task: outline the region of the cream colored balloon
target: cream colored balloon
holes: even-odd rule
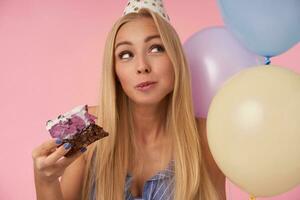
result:
[[[225,175],[234,183],[247,192],[257,197],[265,197],[277,195],[291,189],[300,183],[300,75],[288,69],[274,66],[257,66],[241,71],[225,82],[213,99],[209,109],[207,120],[207,129],[209,146],[216,162]]]

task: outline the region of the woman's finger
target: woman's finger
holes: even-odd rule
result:
[[[32,153],[32,157],[35,158],[41,156],[46,156],[50,154],[50,153],[53,152],[53,148],[54,149],[63,142],[62,141],[62,140],[58,138],[54,139],[51,139],[46,141],[39,146],[35,149],[34,149]]]
[[[56,149],[56,151],[51,154],[44,160],[44,164],[47,166],[49,166],[53,165],[68,152],[71,148],[71,144],[69,143],[65,143],[65,144]]]
[[[80,150],[73,155],[69,157],[65,157],[61,159],[57,162],[57,165],[61,167],[66,167],[68,166],[79,157],[88,149],[86,147],[82,147]]]

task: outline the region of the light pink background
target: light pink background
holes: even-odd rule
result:
[[[0,199],[11,200],[30,200],[35,199],[31,153],[32,149],[45,140],[50,139],[45,127],[45,122],[62,112],[67,111],[77,105],[86,103],[90,105],[97,104],[102,55],[106,35],[113,23],[121,14],[127,1],[103,0],[45,0],[41,1],[35,0],[0,0],[0,61],[1,71],[0,75],[1,109],[1,137],[2,141],[0,157],[1,168],[0,175]],[[196,31],[203,28],[223,24],[215,0],[194,0],[182,1],[166,0],[165,3],[173,24],[180,36],[183,42]],[[275,64],[286,66],[300,73],[300,62],[299,58],[300,48],[299,44],[292,49],[272,61]],[[228,181],[227,188],[228,200],[248,200],[248,195],[240,190]],[[295,200],[300,199],[300,186],[287,193],[267,200]]]

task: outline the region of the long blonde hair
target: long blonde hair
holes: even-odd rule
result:
[[[99,100],[97,123],[111,134],[107,137],[89,146],[86,156],[86,166],[84,183],[82,193],[82,199],[89,199],[93,182],[96,186],[96,200],[120,200],[124,198],[125,179],[129,164],[129,160],[134,153],[133,128],[133,117],[129,105],[129,100],[117,80],[114,68],[114,49],[115,39],[119,29],[123,24],[140,17],[151,17],[156,25],[167,53],[173,65],[175,76],[175,82],[173,92],[167,96],[166,121],[166,130],[170,135],[173,145],[175,165],[175,200],[218,200],[217,193],[210,179],[204,164],[200,141],[195,117],[192,105],[191,86],[191,80],[188,66],[179,37],[173,27],[156,13],[144,9],[137,13],[132,13],[124,16],[115,23],[108,35],[106,42],[103,60],[103,66],[101,88],[101,94]]]

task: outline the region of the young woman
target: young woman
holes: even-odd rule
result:
[[[97,123],[111,134],[107,137],[90,145],[86,153],[78,153],[69,159],[62,156],[68,151],[62,147],[56,149],[57,144],[51,139],[33,150],[32,154],[34,162],[35,181],[38,200],[44,200],[49,199],[53,200],[58,199],[72,200],[79,199],[102,200],[135,199],[156,200],[160,199],[191,200],[225,200],[225,176],[218,168],[211,155],[208,147],[205,129],[205,119],[195,119],[192,103],[190,74],[186,59],[178,36],[173,27],[157,13],[147,9],[142,9],[137,13],[131,13],[124,16],[117,21],[109,34],[106,42],[103,65],[101,98],[98,106],[90,107],[89,112],[98,116]]]

